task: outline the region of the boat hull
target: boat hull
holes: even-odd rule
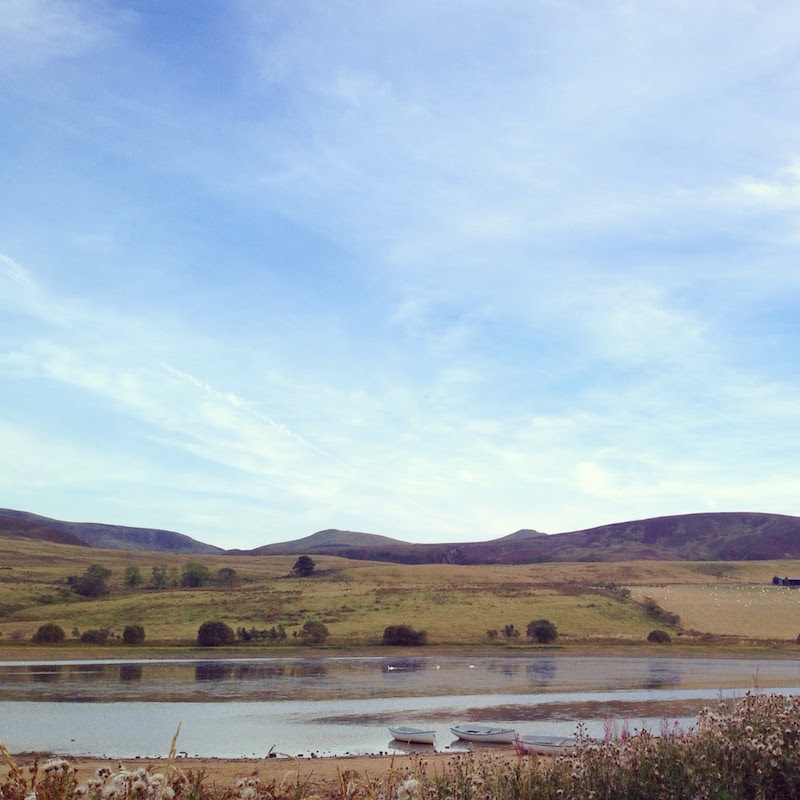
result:
[[[453,734],[460,739],[467,741],[479,743],[495,743],[499,744],[504,743],[514,743],[516,735],[515,729],[488,726],[462,725],[450,728]]]
[[[404,726],[399,726],[395,727],[389,727],[389,731],[396,740],[408,743],[433,745],[435,741],[435,732],[432,730],[427,730],[412,728]]]
[[[576,739],[569,737],[543,737],[533,736],[531,737],[519,737],[517,740],[517,746],[523,751],[527,753],[533,753],[543,755],[559,755],[569,753],[573,751],[577,743]]]

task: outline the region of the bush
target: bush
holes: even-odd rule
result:
[[[40,626],[32,638],[32,642],[39,643],[54,644],[63,642],[66,638],[65,630],[55,623],[48,623]]]
[[[90,629],[83,632],[80,638],[81,643],[88,644],[102,645],[106,643],[110,632],[106,629]]]
[[[538,643],[543,644],[549,643],[555,641],[558,637],[557,627],[547,619],[539,619],[530,622],[527,627],[526,632],[528,637],[534,640]]]
[[[293,574],[299,577],[308,577],[313,573],[316,565],[312,558],[306,555],[302,555],[296,561],[292,569]]]
[[[396,626],[389,626],[385,628],[383,636],[383,644],[393,646],[420,646],[427,643],[427,635],[426,631],[416,631],[411,627],[407,625],[398,625]]]
[[[644,597],[642,604],[644,609],[650,617],[664,624],[674,627],[678,625],[680,621],[679,615],[669,612],[661,607],[652,597]]]
[[[68,582],[74,592],[82,597],[96,598],[108,593],[108,588],[105,580],[101,576],[88,572],[81,576],[72,576],[68,578]]]
[[[202,624],[198,630],[197,645],[205,647],[213,647],[227,645],[234,643],[236,638],[234,631],[226,623],[219,621],[209,621]]]
[[[217,584],[224,586],[234,586],[237,580],[237,573],[235,569],[228,567],[223,567],[217,571]]]
[[[299,634],[303,644],[313,645],[314,644],[322,644],[328,638],[329,634],[328,628],[321,622],[312,620],[308,620],[304,624]]]
[[[203,587],[209,583],[210,579],[210,574],[208,568],[201,564],[194,562],[188,562],[183,568],[181,580],[181,586],[185,588],[198,588]]]
[[[654,629],[648,634],[647,639],[648,642],[660,644],[668,643],[672,640],[670,636],[666,631],[659,629]]]
[[[124,644],[129,645],[140,645],[144,643],[145,639],[145,631],[142,625],[129,625],[124,628],[122,638]]]

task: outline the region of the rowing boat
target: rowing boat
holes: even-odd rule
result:
[[[515,741],[516,731],[512,728],[474,724],[463,724],[450,728],[451,732],[460,739],[471,742],[488,743],[512,743]]]

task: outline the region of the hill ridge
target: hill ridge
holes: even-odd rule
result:
[[[698,512],[633,520],[548,535],[526,527],[500,538],[480,542],[414,543],[375,534],[329,528],[295,540],[265,545],[250,550],[227,550],[200,542],[180,533],[162,530],[55,520],[28,512],[0,509],[0,536],[17,536],[114,549],[144,550],[201,554],[286,555],[335,555],[358,560],[375,560],[404,563],[517,564],[558,561],[683,560],[743,560],[800,559],[800,517],[764,512]]]

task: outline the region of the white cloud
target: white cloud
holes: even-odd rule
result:
[[[104,21],[84,8],[84,4],[70,0],[5,0],[0,6],[0,64],[20,64],[28,66],[39,66],[54,58],[75,57],[96,46],[107,37],[108,30]]]

